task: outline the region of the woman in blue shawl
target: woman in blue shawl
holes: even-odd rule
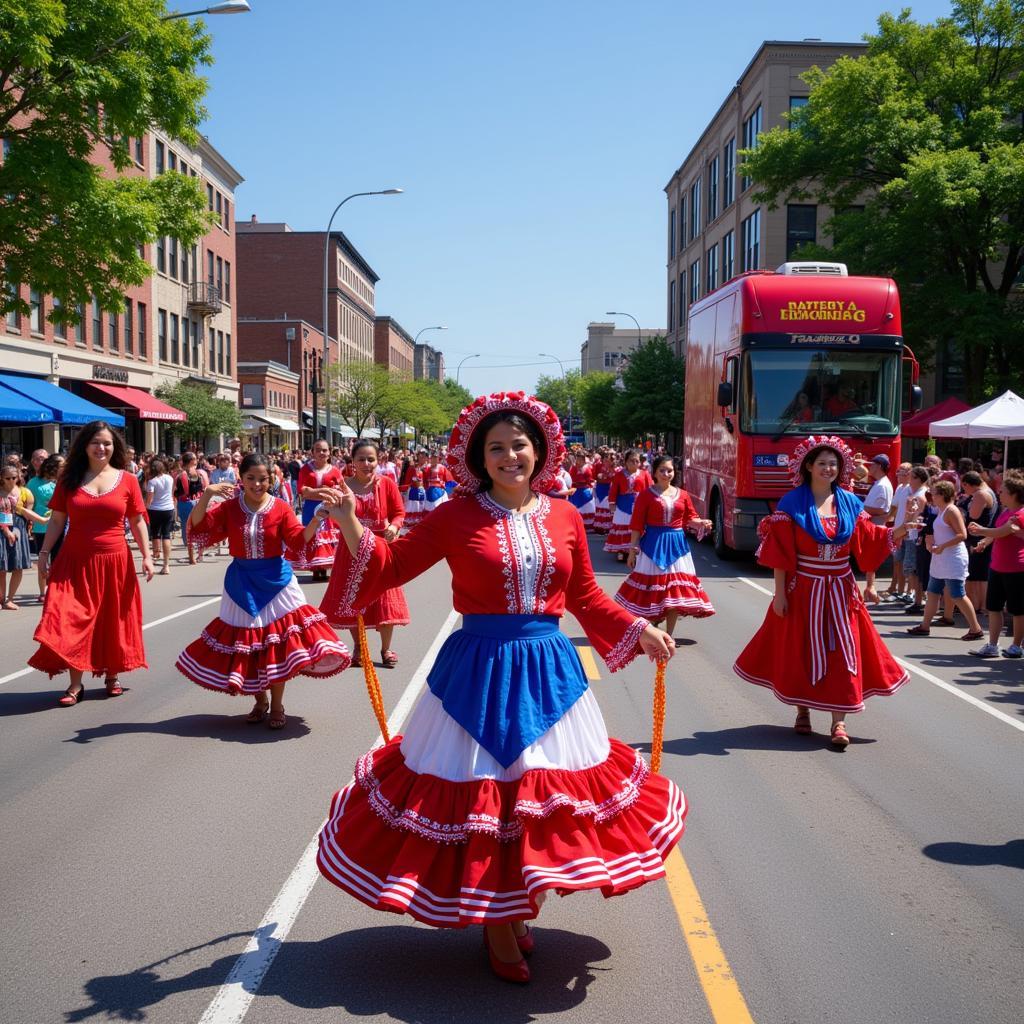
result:
[[[851,449],[839,437],[810,437],[798,445],[789,463],[795,488],[781,499],[775,512],[760,524],[762,543],[756,555],[760,563],[774,570],[775,595],[761,627],[737,659],[733,669],[745,680],[771,689],[779,700],[798,708],[794,731],[811,734],[810,708],[831,712],[830,741],[839,750],[850,744],[845,725],[846,714],[862,711],[867,697],[893,694],[909,678],[883,644],[865,607],[850,566],[851,553],[862,569],[875,570],[907,531],[907,524],[894,530],[874,525],[863,512],[861,501],[847,489],[854,469]]]

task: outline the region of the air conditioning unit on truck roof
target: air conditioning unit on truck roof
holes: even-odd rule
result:
[[[777,268],[776,273],[789,276],[806,275],[842,277],[848,277],[848,270],[846,264],[835,262],[786,262]]]

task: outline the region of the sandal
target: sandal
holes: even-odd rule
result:
[[[267,726],[272,730],[280,730],[284,728],[287,722],[287,718],[283,707],[278,711],[271,711]]]
[[[392,669],[398,664],[398,657],[397,653],[390,649],[388,650],[382,651],[382,666],[385,668]]]
[[[982,630],[975,631],[969,631],[959,638],[962,641],[973,641],[981,639],[987,634]]]
[[[805,735],[812,734],[813,731],[810,718],[809,709],[805,709],[798,712],[794,725],[794,731],[799,734]]]
[[[114,677],[107,677],[104,681],[108,698],[115,697],[122,695],[124,691],[119,682],[116,676]]]
[[[955,620],[942,617],[937,620],[936,624],[946,626],[955,626]]]
[[[930,627],[922,625],[916,626],[906,630],[906,634],[913,636],[930,636]]]
[[[849,737],[846,731],[844,722],[839,721],[832,724],[830,735],[830,741],[833,746],[839,749],[844,749],[849,745],[850,741]]]
[[[72,691],[70,685],[65,693],[60,697],[58,702],[60,706],[67,707],[74,706],[84,698],[84,684],[81,684],[77,691]]]
[[[7,600],[3,602],[2,606],[4,610],[20,610],[17,604],[12,600]]]
[[[245,719],[247,724],[259,724],[269,712],[269,701],[265,700],[261,701],[257,700],[253,707]]]

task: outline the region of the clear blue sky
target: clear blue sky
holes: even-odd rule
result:
[[[751,0],[699,5],[676,0],[519,0],[515,3],[403,0],[251,0],[253,14],[206,19],[215,37],[206,129],[211,141],[247,179],[237,192],[237,218],[287,222],[295,229],[322,230],[336,202],[352,192],[401,186],[405,195],[353,200],[342,209],[339,224],[379,275],[377,313],[394,316],[412,335],[425,326],[447,323],[449,330],[423,336],[444,351],[450,376],[464,355],[483,353],[462,367],[461,382],[476,393],[503,388],[533,388],[538,375],[558,368],[536,355],[546,351],[576,366],[587,323],[612,309],[631,311],[645,327],[665,326],[666,209],[663,188],[763,40],[816,38],[855,42],[874,29],[879,12],[901,7],[858,0],[808,10],[806,3]],[[926,22],[949,13],[946,0],[929,0],[912,6],[915,18]]]

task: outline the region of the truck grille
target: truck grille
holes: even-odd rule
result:
[[[792,488],[789,469],[784,467],[765,467],[755,466],[753,472],[755,485],[759,491],[763,490],[769,496],[781,496]]]

